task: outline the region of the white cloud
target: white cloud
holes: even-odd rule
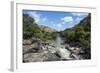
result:
[[[49,23],[54,24],[54,22],[52,21]]]
[[[50,27],[58,31],[60,31],[61,30],[63,25],[60,23],[56,23],[53,21],[52,20],[49,24]]]
[[[87,16],[88,14],[89,13],[84,13],[74,12],[76,13],[71,13],[72,15],[77,16]]]
[[[70,16],[66,16],[63,18],[60,19],[65,22],[69,22],[73,21],[73,18]]]
[[[62,24],[59,23],[55,25],[55,27],[58,31],[62,30]]]
[[[83,19],[83,18],[78,17],[74,20],[79,21]]]
[[[44,22],[48,20],[45,16],[44,18],[42,18],[43,23]]]
[[[50,25],[54,27],[56,27],[56,25],[53,21],[49,21],[48,25]]]
[[[35,13],[37,12],[35,12],[31,11],[33,12],[28,12],[29,15],[34,18],[36,23],[38,23],[40,20],[40,16],[42,15]]]
[[[84,18],[81,17],[77,17],[74,22],[77,24],[78,23]]]
[[[34,21],[39,24],[44,22],[48,20],[47,17],[44,17],[40,14],[34,11],[35,12],[32,11],[27,13],[36,20]]]
[[[72,20],[74,19],[70,16],[66,16],[60,19],[63,21],[62,24],[70,22],[74,21]]]
[[[57,27],[62,27],[62,24],[57,24]]]

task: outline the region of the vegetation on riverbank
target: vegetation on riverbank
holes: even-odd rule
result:
[[[85,52],[83,53],[81,53],[85,55],[81,55],[85,58],[83,59],[90,59],[91,57],[91,14],[90,14],[81,21],[75,26],[71,28],[67,29],[66,29],[63,31],[58,32],[55,30],[51,28],[46,26],[38,25],[33,17],[32,17],[27,14],[23,14],[23,40],[31,39],[33,38],[38,39],[44,42],[47,42],[48,40],[53,41],[55,41],[58,34],[62,37],[60,38],[63,38],[65,42],[63,43],[66,44],[67,44],[71,46],[72,47],[80,47],[83,49],[81,50]],[[34,42],[33,44],[32,42],[31,47],[32,45],[31,49],[33,49]],[[27,48],[27,45],[25,45],[23,46]]]
[[[91,15],[90,14],[86,17],[81,21],[80,20],[80,24],[79,22],[75,27],[67,29],[61,32],[62,38],[63,36],[66,40],[66,44],[67,43],[71,46],[83,47],[82,48],[82,50],[86,52],[84,53],[87,54],[85,58],[88,58],[88,60],[91,56],[90,57],[91,53]]]
[[[29,39],[33,37],[37,38],[44,41],[49,40],[55,40],[57,35],[56,31],[48,27],[44,26],[41,25],[40,27],[37,23],[36,24],[34,18],[31,17],[27,14],[23,14],[23,39]]]

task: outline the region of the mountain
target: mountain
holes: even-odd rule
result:
[[[54,32],[58,32],[56,30],[47,26],[39,25],[38,25],[42,31],[50,33]]]
[[[60,32],[62,37],[65,38],[65,43],[69,44],[71,46],[75,46],[73,47],[77,46],[75,47],[81,47],[84,52],[85,50],[85,56],[86,54],[85,58],[89,59],[91,56],[90,57],[91,49],[91,14],[87,14],[89,15],[82,20],[82,21],[72,28],[67,29],[61,32]]]
[[[79,24],[75,26],[75,28],[80,27],[84,27],[82,28],[86,31],[89,31],[90,33],[91,29],[91,14],[88,14],[87,18],[86,16],[82,21],[81,20]]]
[[[56,34],[56,30],[53,29],[49,27],[37,24],[36,22],[35,24],[35,19],[27,14],[23,14],[23,39],[30,39],[34,37],[43,41],[52,40],[54,40],[55,39],[57,35]]]

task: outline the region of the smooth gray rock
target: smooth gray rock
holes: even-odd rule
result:
[[[29,40],[23,40],[23,45],[28,45],[32,44],[32,40],[28,39]]]

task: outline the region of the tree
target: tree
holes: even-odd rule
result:
[[[68,44],[71,45],[71,43],[72,43],[76,44],[73,46],[77,46],[82,47],[82,51],[83,49],[86,55],[83,57],[88,58],[92,57],[91,56],[91,14],[88,15],[88,16],[81,21],[80,20],[80,24],[79,22],[75,27],[68,29],[67,29],[62,32],[62,36],[65,37]]]
[[[27,14],[23,14],[23,38],[26,39],[31,38],[33,33],[32,30],[33,22],[34,24],[35,20]]]

